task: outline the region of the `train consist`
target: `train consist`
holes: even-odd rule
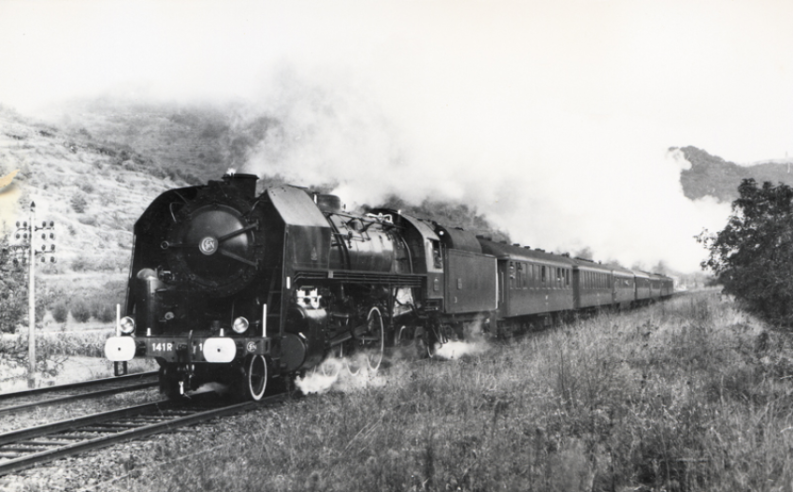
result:
[[[272,379],[285,380],[318,365],[328,354],[366,353],[366,363],[376,370],[387,347],[415,343],[429,350],[459,336],[467,323],[478,323],[495,336],[541,326],[572,313],[609,307],[628,307],[672,296],[673,282],[669,277],[601,265],[594,262],[493,241],[456,228],[446,227],[386,208],[363,215],[344,211],[337,196],[313,194],[299,187],[279,186],[256,195],[256,175],[234,174],[204,185],[168,190],[153,201],[135,225],[133,253],[123,318],[118,320],[116,336],[107,339],[105,353],[118,369],[134,358],[155,358],[160,367],[160,389],[173,397],[211,380],[227,383],[243,398],[259,400]]]

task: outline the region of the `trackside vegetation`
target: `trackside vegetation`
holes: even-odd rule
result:
[[[703,295],[681,297],[630,313],[607,314],[533,334],[508,344],[492,343],[489,350],[479,355],[450,361],[403,359],[393,361],[378,377],[355,389],[289,399],[284,405],[262,409],[194,432],[160,436],[143,453],[116,467],[122,476],[98,481],[100,490],[165,491],[222,490],[321,491],[498,491],[600,491],[791,490],[793,467],[789,454],[793,441],[793,348],[787,334],[766,330],[765,325],[713,292]]]
[[[716,277],[716,282],[722,285],[726,294],[734,295],[745,309],[770,323],[789,330],[793,327],[793,240],[793,188],[782,183],[776,186],[767,181],[761,186],[753,179],[744,179],[738,189],[740,197],[732,202],[733,213],[724,229],[713,236],[705,232],[697,238],[709,251],[709,258],[702,263],[702,267],[713,272]]]

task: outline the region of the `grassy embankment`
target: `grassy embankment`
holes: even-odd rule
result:
[[[602,316],[527,337],[511,345],[497,346],[483,355],[455,361],[395,362],[377,383],[356,390],[294,399],[276,408],[262,410],[240,417],[233,431],[214,435],[211,443],[192,442],[195,448],[176,438],[155,446],[150,456],[138,456],[135,474],[114,484],[128,490],[488,490],[789,490],[793,469],[789,454],[793,441],[793,386],[793,352],[789,337],[765,330],[763,326],[713,295],[685,297],[626,314]]]

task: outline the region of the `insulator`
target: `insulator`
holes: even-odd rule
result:
[[[26,221],[24,222],[23,223],[23,228],[27,228],[27,226],[28,226]]]
[[[42,257],[42,259],[41,257],[42,263],[46,263],[46,257]]]
[[[13,264],[16,265],[19,263],[19,260],[16,258],[13,259]]]
[[[55,238],[54,233],[50,233],[50,239],[54,240]]]
[[[18,232],[15,237],[16,239],[20,239],[20,235]]]
[[[57,260],[53,257],[50,258],[51,263],[55,263],[56,261]]]
[[[50,221],[50,228],[53,228],[54,226],[54,221]]]
[[[45,227],[43,228],[47,227],[47,222],[45,221],[42,222],[42,227]]]
[[[42,245],[41,249],[43,250],[41,251],[46,251],[46,245]]]
[[[55,246],[56,245],[52,244],[50,250],[53,251],[55,250]]]
[[[28,239],[28,236],[26,232],[24,235],[23,233],[23,239],[26,240]]]
[[[42,233],[42,240],[46,240],[47,239],[46,234],[47,233]]]
[[[16,227],[18,228],[20,227],[20,223],[18,220],[16,223]]]

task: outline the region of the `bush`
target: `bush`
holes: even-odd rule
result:
[[[96,218],[93,216],[86,216],[84,217],[78,217],[78,221],[83,224],[85,225],[96,226],[97,222]]]
[[[76,321],[81,322],[86,322],[90,319],[91,315],[91,310],[88,304],[85,300],[80,298],[80,299],[73,300],[70,310],[73,317]]]
[[[83,256],[79,256],[73,260],[71,266],[72,270],[76,272],[80,272],[87,271],[91,267],[91,263],[89,259]]]
[[[0,254],[0,332],[15,332],[17,325],[23,323],[27,316],[28,283],[25,267],[14,265],[12,255]],[[8,248],[8,241],[3,236],[0,240],[0,252]]]
[[[87,206],[87,201],[85,197],[82,193],[75,193],[72,197],[70,201],[71,206],[74,211],[78,213],[83,213]]]
[[[105,295],[101,295],[90,300],[90,311],[93,318],[99,321],[108,323],[115,320],[115,310],[114,305]]]
[[[68,303],[63,299],[59,299],[52,307],[51,311],[53,317],[55,321],[59,323],[63,323],[67,321],[69,309]]]

